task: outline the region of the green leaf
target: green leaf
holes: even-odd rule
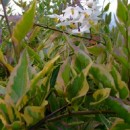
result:
[[[113,76],[116,87],[119,92],[119,94],[120,98],[125,99],[129,96],[129,90],[127,85],[123,80],[122,82],[121,77],[120,73],[116,70],[117,69],[113,67],[111,71],[112,76]]]
[[[71,79],[71,70],[69,58],[68,60],[67,58],[61,66],[58,74],[55,88],[59,95],[61,96],[65,96],[66,94],[66,88],[69,83]]]
[[[19,44],[26,35],[30,30],[33,26],[33,25],[35,14],[36,0],[34,0],[34,1],[28,11],[24,13],[24,14],[21,18],[17,23],[14,29],[13,28],[12,39],[16,45]]]
[[[69,64],[66,64],[64,67],[63,65],[61,69],[63,69],[62,72],[62,77],[64,81],[64,84],[67,85],[69,83],[70,79],[70,73],[71,69]]]
[[[115,112],[118,116],[119,117],[123,119],[124,119],[125,122],[129,124],[130,124],[130,113],[128,109],[127,111],[127,108],[125,104],[119,99],[112,97],[110,97],[106,99],[107,106],[108,105],[111,109],[111,110]]]
[[[19,121],[15,121],[11,124],[8,124],[4,126],[2,130],[25,130],[25,126],[24,122]]]
[[[87,49],[89,52],[89,53],[94,55],[97,56],[105,51],[105,46],[102,45],[102,44],[98,44],[93,46],[87,47]]]
[[[84,121],[77,121],[79,122],[75,121],[77,122],[71,122],[67,124],[70,126],[76,126],[81,125],[85,123]]]
[[[19,121],[15,121],[11,124],[10,128],[11,127],[10,129],[15,130],[19,130],[17,129],[21,130],[19,129],[24,130],[25,130],[25,126],[24,122]]]
[[[80,74],[81,76],[83,72],[83,78],[84,78],[82,87],[81,88],[80,90],[79,88],[77,95],[71,99],[71,101],[79,104],[78,101],[79,103],[78,98],[82,97],[86,95],[89,89],[89,85],[86,79],[87,76],[92,65],[92,62],[90,62],[87,67],[83,69],[83,70]],[[75,78],[79,76],[77,74],[77,76]],[[76,88],[72,88],[72,90],[74,89]],[[75,107],[77,107],[76,105]],[[74,79],[73,78],[73,80],[74,80]],[[70,84],[71,84],[71,83],[70,82]],[[74,82],[74,84],[75,84],[75,83]],[[79,84],[79,86],[80,86],[80,85]],[[67,87],[68,87],[68,86],[67,85]],[[73,87],[74,87],[74,86],[73,85]],[[81,101],[80,100],[80,102],[81,102]]]
[[[103,124],[105,125],[107,130],[109,129],[111,125],[111,121],[108,119],[106,119],[108,118],[104,116],[106,115],[101,114],[99,115],[98,116]]]
[[[39,27],[34,27],[34,28],[29,38],[29,40],[31,43],[38,34],[38,32],[39,32],[41,28]]]
[[[110,33],[110,29],[108,25],[104,25],[104,28],[103,29],[106,34],[109,34]]]
[[[43,76],[45,76],[50,70],[54,70],[52,69],[54,64],[57,60],[58,60],[60,56],[58,55],[56,56],[45,64],[45,65],[41,71],[35,75],[35,76],[31,81],[31,88],[33,88]]]
[[[111,21],[111,11],[110,13],[105,15],[105,23],[109,25]]]
[[[29,83],[28,68],[28,55],[26,50],[24,50],[20,58],[18,63],[11,74],[10,79],[9,77],[9,81],[7,85],[7,92],[5,98],[5,99],[11,103],[16,105],[17,108],[20,103],[22,99],[25,95],[29,89],[30,88]]]
[[[82,97],[86,95],[89,89],[89,85],[86,79],[83,81],[83,85],[82,88],[78,91],[77,96],[76,95],[73,99],[72,97],[72,102],[76,101],[74,102],[76,102],[78,98]]]
[[[32,125],[35,123],[36,123],[43,118],[44,118],[45,114],[45,108],[48,103],[47,100],[44,105],[40,106],[27,106],[24,111],[23,117],[25,120],[27,124],[27,126]]]
[[[102,89],[98,89],[98,90],[94,92],[93,97],[95,100],[95,102],[91,102],[90,104],[92,105],[96,105],[100,103],[109,97],[111,89],[109,88],[104,88]]]
[[[127,59],[125,59],[127,58],[122,55],[113,53],[114,58],[119,62],[125,67],[128,69],[130,69],[130,62],[129,64]],[[119,57],[119,55],[120,55],[120,56]]]
[[[52,75],[50,81],[50,85],[52,89],[54,86],[55,86],[58,74],[59,73],[60,65],[58,66],[53,70]]]
[[[81,97],[85,95],[86,95],[87,91],[88,93],[89,87],[89,86],[86,80],[86,77],[85,76],[82,72],[74,78],[67,87],[66,91],[67,95],[67,99],[68,101],[72,101],[72,102],[76,100],[76,99]]]
[[[28,53],[30,57],[30,58],[34,60],[34,64],[35,64],[39,67],[41,68],[43,66],[43,62],[39,55],[36,53],[38,52],[36,52],[31,48],[25,44],[24,43],[24,47],[27,48]]]
[[[110,129],[111,130],[129,130],[130,129],[130,125],[126,123],[121,119],[118,118],[118,120],[117,118]]]
[[[76,57],[75,58],[75,66],[77,71],[80,72],[88,66],[86,65],[89,65],[92,61],[90,57],[84,52],[82,50],[78,50],[78,52],[75,52]]]
[[[123,2],[127,7],[128,3],[129,0],[123,0]]]
[[[3,53],[0,48],[0,62],[7,68],[9,72],[12,72],[13,68],[10,64],[8,64],[4,57]]]
[[[0,99],[0,118],[2,122],[2,124],[6,125],[6,123],[7,125],[9,121],[8,114],[8,109],[5,102],[3,101],[5,100]]]
[[[105,7],[103,11],[103,12],[107,12],[108,11],[110,6],[110,1]]]
[[[85,79],[84,75],[83,74],[82,72],[80,75],[76,75],[78,76],[74,78],[71,83],[67,86],[67,91],[66,89],[67,93],[67,97],[69,100],[73,98],[78,95],[78,93],[81,89],[83,85],[83,83]]]
[[[103,35],[103,36],[106,42],[106,51],[111,53],[113,49],[113,44],[111,39],[108,35],[104,34]]]
[[[104,64],[105,61],[106,63],[107,55],[106,53],[100,53],[96,59],[96,63],[100,64]]]
[[[124,37],[125,39],[126,37],[126,30],[123,25],[119,22],[118,23],[118,19],[117,21],[115,17],[116,24],[120,32]]]
[[[9,126],[9,124],[13,123],[16,119],[17,121],[22,119],[21,118],[19,115],[20,115],[18,111],[11,106],[8,102],[8,101],[0,99],[0,118],[1,120],[3,125],[5,126]]]
[[[128,73],[128,69],[124,66],[122,66],[121,75],[123,81],[127,83],[128,83],[129,79],[129,77],[125,75]]]
[[[125,25],[127,23],[128,19],[128,11],[126,7],[122,1],[120,0],[118,0],[117,11],[117,16],[121,23],[122,21]]]
[[[114,80],[110,73],[108,73],[110,72],[106,70],[108,69],[103,66],[104,65],[93,64],[91,68],[90,69],[90,73],[93,77],[93,78],[99,82],[101,82],[104,86],[105,87],[110,88],[113,90],[110,92],[115,93],[117,92],[115,85]]]
[[[56,100],[58,100],[57,96],[52,92],[53,93],[49,96],[48,101],[50,108],[50,109],[52,112],[57,110],[57,108],[58,110],[60,106],[59,105],[60,103]],[[55,103],[54,104],[54,102],[55,102]]]
[[[2,121],[0,119],[0,128],[3,128],[4,127]]]

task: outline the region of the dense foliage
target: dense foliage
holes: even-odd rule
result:
[[[110,3],[102,10],[98,20],[96,17],[96,25],[91,20],[88,30],[81,34],[80,33],[76,34],[70,33],[73,27],[67,24],[67,29],[63,28],[64,26],[57,27],[54,19],[48,18],[53,14],[57,14],[58,18],[62,14],[62,10],[69,6],[73,7],[77,4],[84,11],[83,7],[78,0],[71,2],[67,0],[34,0],[28,5],[24,1],[15,2],[23,11],[23,15],[13,15],[10,7],[7,11],[6,6],[9,6],[7,0],[0,0],[3,7],[4,15],[1,15],[0,22],[0,129],[3,130],[75,130],[123,130],[130,129],[130,47],[130,35],[129,31],[130,21],[130,4],[128,4],[128,0],[118,0],[117,15],[115,18],[116,22],[116,26],[111,29],[109,27],[111,20],[111,13],[105,15],[105,20],[101,19],[104,13],[108,11]]]

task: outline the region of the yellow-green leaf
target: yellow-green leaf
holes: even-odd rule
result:
[[[8,109],[5,102],[3,101],[5,100],[0,99],[0,118],[3,124],[6,125],[8,122],[9,121],[8,116],[8,110],[6,109]]]
[[[26,130],[25,127],[25,126],[24,122],[19,121],[15,121],[10,125],[6,126],[8,130]]]
[[[79,49],[77,53],[77,51],[75,51],[76,58],[75,56],[75,67],[78,72],[80,72],[88,66],[92,61],[91,59],[86,53]]]
[[[105,51],[105,47],[101,44],[98,44],[93,46],[87,47],[87,49],[89,52],[89,53],[94,55],[97,56],[104,52]]]
[[[120,0],[118,0],[117,5],[117,16],[121,23],[122,21],[125,25],[127,23],[128,19],[128,12],[127,8],[124,3]]]
[[[93,78],[97,81],[103,84],[105,88],[110,88],[114,91],[111,92],[114,94],[116,94],[117,90],[115,86],[114,80],[112,76],[107,69],[108,68],[100,64],[93,64],[91,68],[90,67],[90,71],[89,71]]]
[[[43,62],[39,55],[38,55],[36,51],[35,51],[30,47],[24,43],[23,42],[23,46],[25,49],[26,47],[30,58],[30,59],[34,61],[34,65],[35,63],[38,67],[42,68],[40,67],[43,67]]]
[[[75,101],[77,101],[75,100],[81,97],[86,95],[89,89],[89,85],[86,79],[83,81],[83,85],[81,89],[81,91],[80,89],[76,97],[72,98],[72,102]]]
[[[11,104],[15,104],[17,106],[19,105],[22,99],[25,95],[27,91],[28,91],[30,86],[29,85],[30,83],[29,82],[28,67],[29,67],[28,64],[29,61],[27,52],[25,49],[24,51],[20,58],[18,63],[11,74],[10,79],[9,77],[9,81],[7,85],[7,92],[5,97],[6,101],[10,102]]]
[[[83,85],[81,89],[78,93],[76,97],[72,98],[72,101],[74,101],[79,98],[86,95],[89,89],[89,85],[86,79],[86,77],[83,82]],[[91,69],[92,63],[91,61],[88,66],[84,69],[83,70],[83,74],[85,78],[88,74],[90,67]]]
[[[125,99],[129,96],[129,90],[127,84],[123,81],[122,81],[120,73],[116,70],[117,69],[113,67],[111,71],[112,76],[113,76],[116,87],[119,92],[119,94],[120,98]]]
[[[7,68],[9,72],[12,72],[13,68],[10,64],[8,64],[4,57],[4,56],[1,50],[0,51],[0,62]]]
[[[34,19],[35,15],[36,1],[37,0],[34,0],[34,1],[31,6],[28,10],[28,11],[24,13],[24,14],[21,18],[17,23],[13,30],[12,39],[16,45],[20,43],[22,40],[27,34],[33,26]]]
[[[31,125],[32,125],[37,122],[41,119],[44,118],[45,114],[44,116],[45,108],[47,104],[45,104],[41,106],[27,106],[24,111],[23,117],[25,120],[28,126]]]
[[[112,97],[111,96],[107,98],[106,101],[107,105],[110,105],[108,106],[112,109],[111,110],[115,112],[118,116],[119,117],[123,119],[124,119],[125,122],[129,124],[130,124],[130,113],[128,109],[129,106],[126,106],[126,104],[124,104],[124,102],[118,98]]]
[[[74,78],[73,77],[73,81],[72,79],[71,82],[67,85],[66,92],[66,97],[67,101],[72,102],[81,97],[85,95],[86,95],[87,91],[88,93],[89,87],[89,86],[86,80],[86,77],[82,71],[81,73]]]
[[[68,60],[67,58],[61,66],[58,74],[56,83],[55,88],[59,95],[61,96],[65,96],[66,92],[66,88],[70,80],[70,76],[71,70],[69,62],[69,58]]]
[[[42,77],[46,75],[44,74],[46,74],[52,69],[53,65],[57,59],[59,59],[60,56],[58,55],[56,56],[52,59],[46,63],[42,70],[31,80],[31,88],[33,88]]]
[[[98,90],[94,92],[93,97],[95,100],[95,102],[91,102],[91,105],[96,105],[100,103],[105,100],[105,99],[109,97],[111,89],[109,88],[105,88],[101,89],[98,89]]]
[[[34,27],[34,29],[33,29],[31,34],[29,38],[29,40],[30,42],[34,40],[34,39],[37,35],[40,30],[40,27]]]
[[[130,129],[130,125],[123,121],[125,120],[118,118],[114,121],[114,122],[111,128],[109,129],[112,130],[129,130]]]

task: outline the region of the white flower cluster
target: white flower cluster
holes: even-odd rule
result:
[[[98,2],[93,0],[80,0],[81,4],[83,4],[83,8],[81,8],[78,6],[72,7],[74,6],[68,6],[65,10],[61,11],[64,13],[60,15],[55,14],[51,15],[49,15],[47,16],[51,18],[55,18],[55,20],[59,23],[55,26],[60,27],[67,29],[67,31],[71,32],[73,34],[78,34],[89,33],[90,31],[90,27],[93,25],[97,24],[97,23],[100,18],[98,16],[102,13],[99,11],[100,7],[99,5],[98,7]]]

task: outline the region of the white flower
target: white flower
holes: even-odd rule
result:
[[[82,0],[80,1],[82,6],[83,6],[84,9],[90,9],[88,8],[94,9],[98,7],[102,7],[100,6],[98,6],[98,1],[96,0]]]
[[[89,25],[82,26],[77,29],[73,29],[72,32],[74,34],[78,34],[89,33],[90,31],[90,25],[88,24]]]
[[[64,10],[62,12],[64,13],[63,17],[64,21],[66,19],[70,19],[71,20],[76,19],[79,15],[79,10],[77,8],[70,6],[68,7]]]
[[[81,14],[79,17],[79,19],[74,22],[78,23],[82,23],[83,22],[85,18],[85,14]]]
[[[66,26],[70,25],[70,21],[63,21],[65,22],[61,22],[55,26],[59,27],[62,26]]]
[[[83,4],[87,5],[85,6],[87,7],[83,9],[78,6],[72,7],[73,6],[68,6],[65,10],[61,11],[64,13],[61,15],[59,15],[55,14],[48,17],[55,18],[59,19],[60,22],[55,26],[59,27],[65,27],[68,31],[73,33],[76,34],[81,34],[90,32],[91,25],[92,26],[96,24],[97,24],[100,19],[98,16],[100,15],[100,10],[99,12],[100,6],[96,5],[98,4],[97,1],[93,0],[81,0],[81,2],[87,2]]]
[[[84,7],[82,8],[89,9],[87,8],[92,7],[93,3],[93,0],[88,0],[90,1],[84,0],[82,0],[80,1],[82,6]]]
[[[84,18],[88,18],[90,16],[92,16],[90,15],[94,12],[93,11],[92,9],[84,9],[86,10],[82,10],[81,14],[82,14],[86,17]]]
[[[63,13],[62,15],[53,14],[51,15],[46,15],[51,18],[58,19],[55,21],[59,21],[60,19],[61,22],[64,21],[63,17]]]
[[[53,15],[47,15],[48,17],[53,18],[59,18],[60,16],[56,14],[51,14]]]
[[[94,2],[92,1],[94,0],[90,0],[86,2],[86,3],[88,7],[92,8]]]

